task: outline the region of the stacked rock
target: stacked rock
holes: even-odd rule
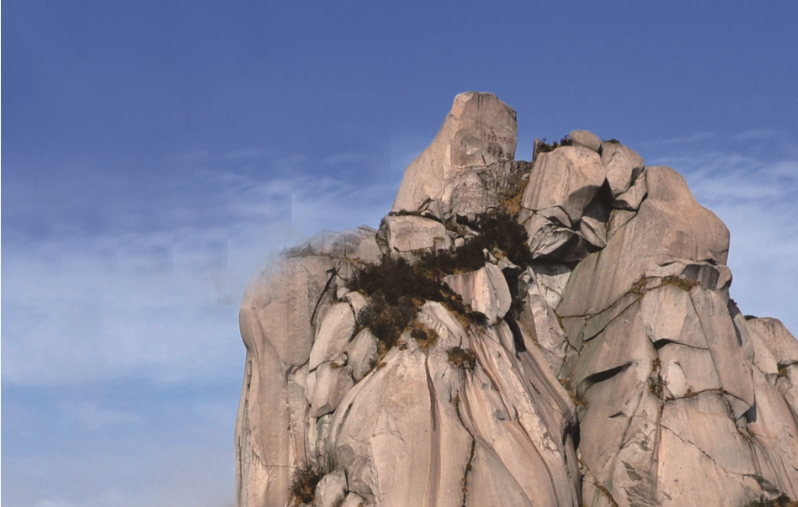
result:
[[[738,506],[798,493],[798,342],[777,320],[744,317],[729,296],[728,231],[718,217],[695,201],[683,177],[671,168],[647,166],[633,150],[580,129],[553,145],[537,141],[532,162],[516,161],[516,113],[490,93],[459,94],[437,137],[408,167],[390,213],[377,231],[368,227],[315,237],[282,255],[251,279],[241,306],[240,329],[247,351],[245,378],[236,426],[238,502],[243,507],[290,505],[353,506]]]

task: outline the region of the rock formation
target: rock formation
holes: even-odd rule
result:
[[[316,237],[289,251],[250,280],[241,306],[240,329],[248,354],[236,428],[238,502],[241,507],[286,506],[592,506],[743,506],[798,495],[798,343],[777,319],[744,317],[728,294],[732,276],[726,264],[730,234],[719,218],[695,201],[683,177],[671,168],[649,166],[630,148],[580,129],[554,145],[537,141],[532,162],[515,161],[516,113],[490,93],[459,94],[436,139],[408,167],[392,209],[377,231],[367,227]]]

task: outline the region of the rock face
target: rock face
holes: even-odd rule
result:
[[[777,319],[744,317],[729,296],[732,276],[726,264],[730,234],[721,220],[695,200],[681,175],[669,168],[645,166],[642,157],[616,141],[603,141],[588,131],[576,130],[561,144],[537,143],[533,162],[513,161],[516,141],[515,112],[491,94],[459,94],[436,139],[407,169],[392,210],[378,231],[366,227],[318,236],[283,254],[251,279],[241,306],[240,326],[247,353],[244,383],[236,426],[238,504],[242,507],[313,505],[376,506],[743,506],[784,495],[798,499],[798,343]]]
[[[468,214],[495,204],[501,188],[513,186],[513,174],[518,172],[511,162],[514,158],[517,142],[516,112],[492,94],[469,92],[457,96],[450,112],[434,140],[408,167],[392,207],[393,212],[426,212],[439,219],[449,218],[454,213]]]

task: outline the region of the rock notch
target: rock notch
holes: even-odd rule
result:
[[[798,495],[798,369],[798,342],[777,319],[744,317],[729,295],[732,277],[727,262],[729,233],[720,219],[696,201],[682,176],[672,168],[649,166],[631,148],[578,129],[555,144],[536,141],[533,162],[515,161],[516,113],[492,94],[470,92],[458,95],[437,137],[408,167],[390,213],[377,230],[366,227],[313,237],[254,275],[245,292],[240,313],[241,334],[248,353],[235,433],[238,503],[240,507],[287,506],[483,507],[487,505],[596,507],[781,505]]]

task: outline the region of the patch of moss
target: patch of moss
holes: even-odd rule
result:
[[[415,339],[419,347],[423,351],[427,351],[437,343],[439,336],[435,330],[429,328],[420,322],[415,322],[411,331],[411,337]]]
[[[791,500],[786,494],[781,494],[778,498],[770,500],[766,500],[762,497],[760,500],[749,503],[746,507],[798,507],[798,502]]]
[[[472,371],[478,361],[473,351],[456,346],[448,350],[447,353],[449,362],[461,370]]]
[[[644,276],[637,280],[633,285],[629,292],[637,295],[642,296],[648,283],[653,277],[646,277]]]
[[[677,276],[671,275],[663,278],[659,286],[660,287],[668,285],[674,286],[688,292],[693,288],[700,285],[699,281],[694,280],[681,278]]]
[[[658,356],[652,362],[652,370],[651,374],[649,378],[649,391],[656,396],[661,399],[663,395],[663,380],[660,372],[661,366],[661,362]]]
[[[528,178],[521,178],[510,191],[501,198],[499,205],[505,212],[511,215],[517,215],[521,210],[521,203],[525,189],[528,183]]]

